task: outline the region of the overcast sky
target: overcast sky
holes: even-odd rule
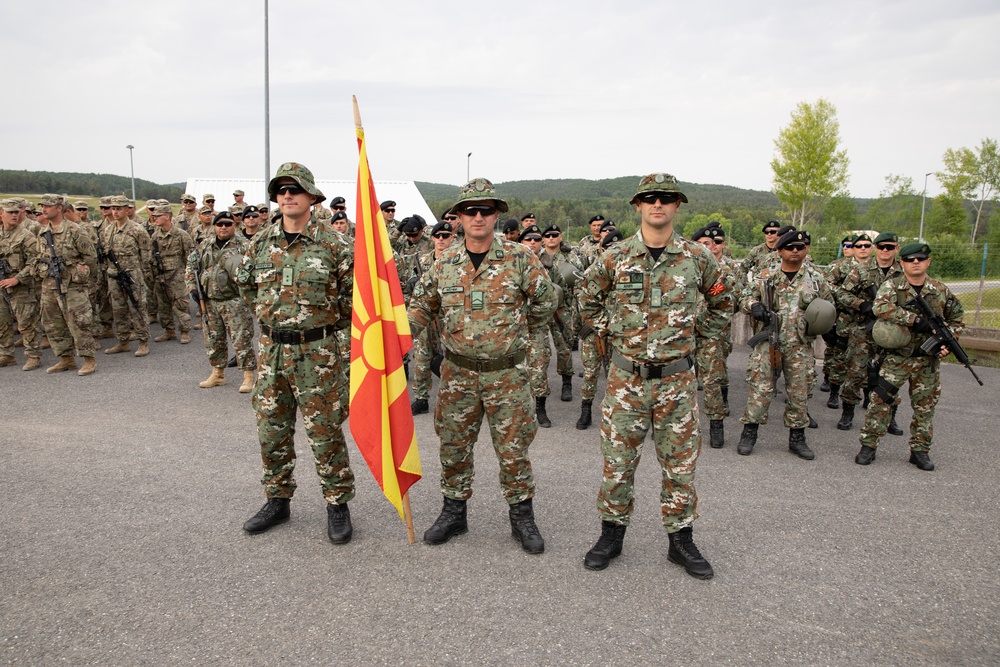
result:
[[[837,107],[842,143],[850,159],[850,193],[862,197],[877,196],[890,172],[911,176],[919,193],[926,172],[939,170],[944,149],[976,146],[983,137],[1000,137],[1000,4],[996,0],[813,2],[548,1],[460,2],[270,0],[271,166],[298,159],[323,179],[354,178],[358,163],[350,95],[359,99],[375,179],[464,183],[469,151],[472,175],[501,181],[549,178],[603,178],[668,170],[684,181],[770,190],[773,142],[798,102],[826,98]],[[166,184],[194,177],[262,177],[264,169],[263,0],[59,1],[4,2],[0,60],[6,97],[0,124],[0,168],[129,174],[127,143],[135,146],[135,176]],[[932,175],[928,192],[939,191]]]

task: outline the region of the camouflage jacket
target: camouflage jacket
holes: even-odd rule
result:
[[[148,270],[151,254],[150,237],[140,225],[131,221],[126,221],[120,228],[114,221],[105,231],[102,240],[105,252],[113,251],[122,270],[131,272]],[[109,264],[109,274],[114,278],[114,266]]]
[[[555,291],[538,258],[523,245],[494,237],[490,249],[477,270],[471,262],[464,243],[454,243],[432,264],[414,290],[408,313],[415,334],[439,317],[443,346],[454,353],[474,359],[492,359],[507,356],[525,349],[525,331],[543,326],[556,307]]]
[[[765,243],[761,243],[750,250],[747,255],[742,261],[740,265],[740,270],[743,280],[749,282],[763,269],[770,265],[776,256],[776,251],[769,249]]]
[[[766,269],[750,284],[741,307],[742,312],[749,314],[753,303],[762,303],[778,312],[779,320],[779,344],[782,352],[787,352],[803,346],[811,345],[815,337],[806,334],[805,310],[814,299],[820,298],[832,301],[832,292],[828,283],[820,271],[810,264],[803,263],[791,281],[778,265]],[[767,304],[765,296],[765,286],[769,283],[773,285],[776,304]],[[766,325],[756,320],[752,320],[755,334],[764,329]]]
[[[64,261],[66,269],[61,278],[64,293],[71,284],[86,289],[90,282],[90,276],[97,271],[96,250],[87,233],[76,223],[64,220],[57,230],[46,226],[35,240],[37,252],[35,259],[34,272],[35,278],[41,280],[42,290],[56,290],[56,279],[50,276],[50,265],[51,253],[46,238],[47,234],[51,229],[55,253]]]
[[[911,328],[918,317],[925,317],[915,299],[917,292],[909,283],[904,275],[897,275],[882,283],[873,302],[873,310],[877,318]],[[944,283],[928,277],[921,289],[920,294],[935,314],[941,315],[957,337],[964,328],[964,310],[961,302]],[[919,348],[929,336],[911,330],[912,341],[901,349],[891,350],[890,354],[907,357],[923,355]]]
[[[848,322],[853,323],[860,323],[863,319],[858,310],[864,302],[872,302],[879,287],[888,280],[903,275],[901,266],[898,260],[894,260],[887,273],[883,273],[879,268],[875,257],[871,257],[866,264],[854,262],[849,271],[841,283],[833,288],[838,310],[843,311]]]
[[[835,300],[836,302],[836,291],[838,287],[846,278],[854,264],[854,257],[842,257],[835,260],[826,268],[825,275],[834,293]],[[836,334],[846,337],[849,333],[849,329],[852,323],[853,318],[846,310],[838,306],[838,312],[836,326]]]
[[[733,312],[739,309],[740,301],[740,297],[743,291],[742,281],[740,279],[740,265],[734,259],[723,256],[718,264],[723,276],[723,281],[728,289],[734,297]],[[707,311],[707,305],[704,296],[698,293],[698,316],[699,318]],[[731,323],[727,323],[726,330],[728,332],[730,328]]]
[[[188,215],[182,208],[180,212],[172,218],[172,223],[185,231],[190,231],[195,227],[200,225],[200,221],[197,212],[195,211]]]
[[[201,246],[206,239],[214,239],[214,227],[210,224],[206,226],[201,225],[199,220],[199,223],[193,229],[189,231],[193,241],[197,245]]]
[[[585,270],[592,263],[596,260],[600,253],[600,239],[595,240],[592,235],[582,238],[573,251],[578,261],[581,270]]]
[[[0,260],[6,260],[10,266],[10,276],[18,279],[19,285],[9,290],[12,295],[16,295],[22,292],[30,292],[35,284],[34,270],[37,262],[38,244],[38,237],[31,233],[22,222],[9,231],[0,227]]]
[[[554,267],[559,274],[564,278],[562,288],[568,290],[567,295],[568,298],[575,293],[575,288],[582,276],[584,265],[579,257],[572,252],[572,248],[564,242],[561,246],[558,252],[553,254],[554,263]],[[541,253],[547,252],[542,247]]]
[[[424,260],[428,253],[433,257],[434,246],[428,237],[422,236],[417,244],[410,244],[404,235],[403,240],[394,250],[394,255],[404,298],[404,302],[408,305],[414,289],[423,273],[431,265]]]
[[[216,242],[206,243],[192,251],[187,258],[187,267],[185,273],[186,286],[189,292],[197,291],[196,276],[200,275],[201,285],[206,299],[215,300],[229,300],[239,297],[242,290],[236,280],[243,264],[244,253],[248,250],[248,243],[237,233],[220,247]]]
[[[555,323],[562,327],[568,327],[572,320],[572,309],[574,305],[573,291],[568,286],[559,265],[559,260],[545,252],[544,248],[539,250],[538,255],[548,278],[556,289],[557,298],[556,303],[556,308],[549,319],[550,323]]]
[[[343,236],[313,216],[302,233],[288,244],[281,224],[275,224],[256,234],[246,253],[238,279],[243,294],[253,306],[261,324],[276,329],[304,331],[325,326],[345,327],[350,325],[352,313],[353,281],[353,248]]]
[[[696,347],[719,339],[731,317],[733,309],[733,293],[726,287],[720,267],[705,246],[683,239],[675,230],[658,260],[654,261],[645,245],[640,230],[637,234],[613,246],[599,256],[585,274],[580,299],[582,319],[602,337],[610,336],[610,342],[621,355],[641,363],[669,363],[693,354]],[[706,302],[705,312],[696,323],[698,293],[703,294]]]
[[[151,246],[154,242],[158,247],[164,273],[184,267],[189,256],[194,248],[190,235],[179,226],[173,224],[168,232],[164,232],[157,226],[151,238]],[[154,255],[153,264],[154,273],[158,271]]]

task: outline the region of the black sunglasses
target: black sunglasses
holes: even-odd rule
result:
[[[805,250],[806,246],[805,244],[797,243],[789,244],[785,245],[783,249],[794,251],[800,251]]]
[[[544,234],[544,238],[557,238],[562,234],[559,232],[549,232]]]
[[[881,243],[876,245],[877,249],[882,251],[895,249],[897,247],[896,244],[890,243]]]
[[[873,244],[869,243],[865,244],[864,243],[862,244],[856,244],[855,243],[854,248],[860,249],[864,249],[871,248]]]
[[[346,206],[337,206],[333,207],[333,210],[338,211],[346,211]]]
[[[250,215],[245,215],[244,217],[245,221],[247,219],[258,219],[261,217],[260,216],[256,214],[252,214]]]
[[[496,207],[488,205],[471,205],[459,209],[459,213],[471,217],[475,217],[478,213],[485,217],[493,214],[497,211]]]
[[[458,217],[454,215],[451,215],[447,216],[443,216],[442,221],[450,222],[457,221]]]
[[[438,239],[445,239],[450,238],[454,235],[452,233],[442,232],[438,232],[440,233],[433,234],[433,238]]]
[[[777,230],[773,230],[769,229],[770,230],[765,230],[764,233],[766,235],[775,235],[778,233]]]
[[[307,192],[303,188],[296,184],[284,184],[279,186],[276,190],[276,195],[289,194],[294,196]]]
[[[899,261],[906,263],[917,263],[923,261],[929,258],[923,258],[913,256],[909,257],[903,258]]]
[[[408,232],[404,234],[408,237],[413,238],[414,238],[420,235],[420,232]]]
[[[234,223],[231,221],[228,222],[222,221],[213,223],[215,227],[232,227]]]
[[[714,244],[716,245],[720,245],[725,243],[725,239],[723,237],[722,239],[718,238],[713,238],[715,239],[712,239]]]
[[[382,210],[386,213],[395,213],[396,209],[394,208],[387,208]]]
[[[654,204],[658,201],[665,205],[673,203],[679,200],[679,196],[675,193],[666,193],[652,192],[650,193],[643,194],[638,197],[639,201],[648,204]]]
[[[112,207],[108,206],[99,206],[99,209],[102,210],[108,210]]]

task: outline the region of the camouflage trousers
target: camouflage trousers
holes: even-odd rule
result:
[[[160,281],[156,283],[158,318],[160,325],[168,332],[175,332],[175,318],[179,323],[181,332],[190,332],[192,321],[188,308],[188,294],[186,293],[183,268],[179,268],[173,271],[166,272]]]
[[[562,376],[573,375],[572,354],[572,333],[568,327],[564,327],[554,322],[550,325],[549,329],[556,352],[557,364],[557,373]],[[568,312],[565,321],[569,322],[569,316]],[[545,368],[547,374],[548,361],[547,360]]]
[[[841,388],[841,400],[846,404],[857,404],[862,401],[863,391],[868,385],[868,363],[874,352],[874,345],[871,335],[864,326],[859,325],[852,329],[846,357],[847,368]]]
[[[90,291],[91,300],[94,310],[94,324],[93,328],[96,336],[104,327],[112,327],[114,322],[113,314],[109,297],[106,268],[102,264],[97,272]]]
[[[414,369],[412,377],[412,398],[426,400],[428,399],[432,383],[431,360],[440,348],[440,338],[436,326],[430,326],[422,329],[421,333],[413,341],[412,355],[414,362]]]
[[[120,341],[127,341],[132,331],[136,332],[139,341],[149,341],[149,328],[144,279],[139,271],[133,270],[129,272],[133,278],[132,291],[138,306],[132,303],[119,286],[117,280],[109,275],[108,280],[108,292],[113,314],[115,332],[116,338]]]
[[[294,436],[297,409],[301,414],[325,498],[329,504],[344,504],[355,498],[354,476],[349,463],[349,456],[342,425],[348,414],[348,405],[345,401],[344,378],[339,347],[334,338],[328,337],[318,341],[296,345],[275,344],[262,334],[260,341],[260,366],[252,397],[262,458],[262,481],[267,498],[292,498],[297,485],[293,475],[296,459]]]
[[[75,353],[82,357],[93,357],[99,346],[92,334],[93,313],[86,286],[63,285],[68,288],[65,294],[65,305],[55,289],[43,288],[41,292],[41,321],[53,353],[57,356],[71,355]]]
[[[596,392],[602,365],[606,372],[610,358],[606,354],[603,358],[599,353],[596,332],[580,339],[579,350],[584,373],[580,397],[584,400],[594,400]]]
[[[806,428],[809,424],[807,404],[815,361],[811,345],[800,345],[781,353],[781,370],[785,378],[786,402],[784,412],[784,427],[791,429]],[[770,405],[775,393],[775,389],[770,360],[769,347],[765,342],[757,345],[749,357],[748,366],[748,375],[751,379],[749,395],[744,414],[739,421],[744,424],[766,424]]]
[[[205,348],[211,365],[216,368],[225,368],[228,359],[227,335],[231,340],[239,368],[243,370],[253,370],[257,364],[252,343],[254,335],[254,324],[251,312],[243,300],[239,297],[227,300],[207,300],[206,328],[204,332]]]
[[[909,443],[910,449],[916,451],[926,451],[931,448],[933,437],[933,417],[941,392],[939,359],[924,356],[906,357],[887,354],[879,372],[879,389],[873,390],[860,436],[861,445],[877,448],[880,438],[885,435],[890,419],[891,407],[900,398],[887,391],[893,400],[887,401],[883,394],[886,385],[899,389],[909,381],[909,395],[913,413],[909,430],[910,434]]]
[[[832,384],[843,385],[846,374],[847,366],[847,350],[827,345],[824,354],[823,367],[824,373]]]
[[[731,342],[727,340],[720,340],[703,345],[698,348],[696,355],[696,365],[698,376],[701,380],[704,387],[704,407],[706,415],[710,420],[722,420],[726,416],[724,402],[722,396],[722,388],[729,386],[728,377],[727,360],[732,348]]]
[[[145,286],[146,302],[146,308],[147,314],[157,315],[160,309],[160,302],[163,298],[163,295],[151,274],[144,272],[143,277]]]
[[[440,383],[435,414],[435,429],[441,441],[440,453],[441,467],[441,492],[446,497],[458,500],[466,500],[471,497],[474,472],[473,448],[478,438],[484,414],[488,421],[493,445],[499,464],[499,478],[502,495],[509,504],[519,503],[534,496],[535,486],[528,450],[538,429],[533,400],[529,389],[528,372],[523,364],[511,369],[480,372],[460,368],[446,359],[442,362]]]
[[[349,326],[336,331],[336,337],[340,354],[342,369],[346,379],[349,383],[350,378],[351,350],[351,330]],[[349,395],[349,384],[348,385],[348,397]]]
[[[602,520],[622,525],[629,524],[634,505],[634,477],[646,435],[652,428],[652,438],[662,474],[662,486],[660,497],[662,523],[670,533],[691,525],[697,516],[697,496],[694,484],[696,465],[701,445],[701,436],[697,405],[697,383],[694,370],[690,369],[662,379],[644,379],[613,364],[609,367],[607,388],[602,406],[601,445],[604,459],[603,478],[597,498],[597,510]]]
[[[13,356],[14,351],[13,342],[13,335],[15,328],[21,333],[26,357],[31,358],[40,358],[40,338],[37,327],[39,314],[39,304],[37,292],[30,287],[19,287],[13,289],[14,295],[10,297],[10,303],[0,297],[0,356]]]
[[[532,397],[542,397],[549,396],[551,392],[547,374],[548,368],[551,358],[551,348],[548,341],[548,327],[540,327],[529,331],[526,350],[526,364],[528,375],[528,383]]]

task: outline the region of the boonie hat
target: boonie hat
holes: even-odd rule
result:
[[[493,201],[498,211],[505,214],[508,210],[508,204],[497,196],[496,190],[493,184],[488,179],[482,178],[475,178],[464,185],[460,190],[458,198],[455,204],[449,211],[453,213],[457,213],[459,207],[464,204],[474,202],[478,202]]]
[[[270,181],[268,185],[268,194],[271,201],[277,202],[278,181],[284,178],[290,178],[308,193],[318,198],[313,204],[318,204],[325,200],[325,195],[315,186],[315,180],[311,171],[305,166],[295,162],[286,162],[279,167],[274,177]]]
[[[678,194],[681,202],[688,203],[688,198],[680,190],[676,179],[673,175],[665,173],[654,173],[643,177],[640,181],[636,192],[631,199],[629,203],[634,205],[638,200],[638,196],[648,193],[673,193]]]

